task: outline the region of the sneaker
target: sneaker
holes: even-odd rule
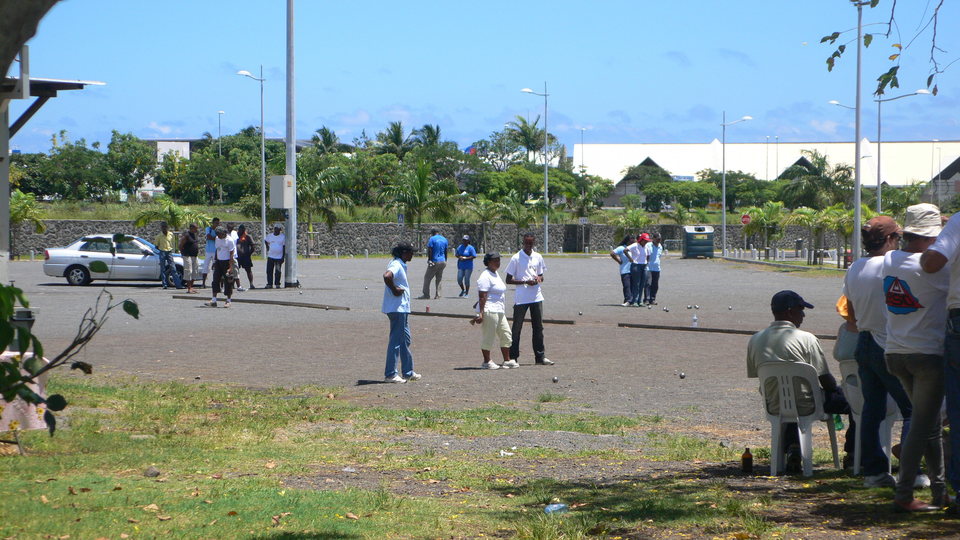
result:
[[[423,377],[418,373],[414,372],[410,372],[412,373],[407,377],[407,381],[416,381],[421,379]]]
[[[554,362],[546,358],[544,358],[536,362],[537,365],[554,365]]]
[[[422,295],[418,297],[415,299],[422,300],[430,299],[430,295]]]
[[[657,305],[657,302],[654,300],[649,303],[652,305]]]
[[[224,307],[226,308],[230,308],[231,306],[231,301],[229,300],[228,299],[225,303]]]
[[[631,304],[629,302],[625,302],[621,304],[623,308],[624,307],[629,307]]]
[[[863,484],[864,487],[873,488],[883,487],[892,488],[896,486],[896,480],[890,473],[880,473],[878,474],[865,476]]]
[[[520,366],[516,359],[512,359],[502,363],[500,367],[508,369],[513,368],[519,368]]]
[[[928,476],[924,474],[919,474],[915,477],[914,486],[913,484],[914,489],[920,489],[929,488],[931,484],[930,480]]]
[[[240,292],[244,292],[247,290],[241,286],[236,288],[236,291]]]
[[[390,383],[405,383],[406,381],[405,379],[398,374],[391,377],[386,377],[383,382]]]
[[[273,287],[272,285],[268,284],[263,288],[268,289],[272,289]]]
[[[501,366],[491,361],[492,362],[486,362],[482,364],[482,369],[486,369],[493,370],[500,369]]]
[[[249,287],[250,290],[256,289],[256,287],[251,284]]]
[[[214,307],[214,308],[217,307],[217,302],[215,301],[209,301],[204,303],[205,306]]]

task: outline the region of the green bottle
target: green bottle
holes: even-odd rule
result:
[[[833,416],[834,426],[836,431],[840,431],[844,429],[844,424],[842,418],[839,414],[834,414]]]

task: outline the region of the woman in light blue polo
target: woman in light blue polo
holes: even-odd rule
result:
[[[471,239],[469,235],[462,236],[462,243],[456,249],[455,253],[457,260],[457,282],[461,289],[460,297],[469,296],[470,279],[474,266],[474,260],[477,254],[475,249],[471,243]]]
[[[622,305],[626,307],[630,305],[632,300],[631,283],[631,268],[632,260],[626,247],[632,242],[632,235],[627,235],[615,249],[611,251],[610,255],[619,265],[619,270],[623,291],[623,301]]]
[[[407,276],[407,263],[412,259],[414,248],[410,243],[400,242],[392,251],[393,257],[383,275],[385,286],[381,311],[389,317],[390,328],[385,367],[385,382],[396,383],[419,380],[422,376],[413,370],[413,358],[410,351],[411,337],[408,321],[410,310],[410,292]],[[400,360],[402,376],[397,370],[397,359]]]
[[[647,268],[648,278],[644,286],[644,303],[657,305],[656,298],[659,288],[659,284],[661,269],[661,257],[666,251],[662,244],[662,239],[660,233],[653,233],[651,243],[647,245],[648,255],[648,264]]]

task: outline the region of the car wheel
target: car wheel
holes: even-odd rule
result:
[[[77,265],[69,267],[66,271],[65,274],[67,281],[70,285],[79,286],[87,285],[91,282],[90,273],[85,267]]]

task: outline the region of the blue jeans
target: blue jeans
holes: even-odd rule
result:
[[[887,370],[883,349],[875,341],[870,332],[860,332],[855,353],[864,401],[861,417],[860,436],[862,450],[861,463],[864,475],[869,476],[889,472],[889,459],[880,446],[879,428],[887,413],[887,394],[891,396],[899,407],[903,420],[900,442],[905,441],[909,429],[912,412],[912,404],[899,379]]]
[[[632,288],[631,290],[632,281],[631,274],[628,272],[620,275],[623,292],[623,303],[632,303]]]
[[[945,343],[945,387],[947,414],[951,427],[949,444],[951,449],[949,462],[947,466],[947,478],[952,487],[956,490],[960,490],[960,312],[951,309],[951,315],[948,319]]]
[[[172,252],[159,250],[159,260],[161,281],[163,288],[167,288],[169,281],[168,277],[171,273],[172,275],[175,287],[179,289],[183,287],[182,281],[173,261]]]
[[[659,286],[660,271],[649,270],[647,273],[648,277],[644,286],[644,300],[650,303],[655,301]]]
[[[460,287],[463,291],[469,291],[470,283],[470,279],[473,269],[471,268],[458,268],[457,273],[457,282]]]
[[[646,264],[631,263],[631,296],[630,303],[640,304],[642,299],[641,296],[643,288],[643,284],[645,279]]]
[[[389,338],[386,356],[385,377],[390,378],[398,374],[397,367],[397,358],[399,357],[402,375],[407,378],[414,372],[412,355],[410,351],[411,335],[408,323],[409,313],[401,312],[392,312],[387,314],[390,324]]]

